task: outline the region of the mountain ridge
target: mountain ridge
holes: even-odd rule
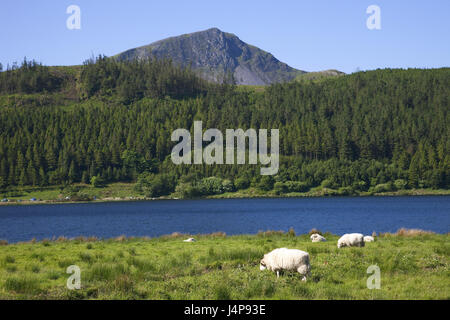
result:
[[[307,72],[295,69],[275,58],[272,54],[257,47],[244,42],[232,33],[224,32],[215,27],[205,30],[162,39],[146,45],[127,50],[115,56],[119,60],[141,59],[153,56],[157,58],[171,58],[173,62],[184,67],[190,66],[208,81],[221,82],[231,73],[236,84],[251,85],[268,85],[273,83],[284,82],[293,80],[298,76]]]

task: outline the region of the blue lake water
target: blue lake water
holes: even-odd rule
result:
[[[313,228],[338,234],[357,232],[368,234],[374,232],[394,232],[402,227],[430,230],[439,233],[446,233],[450,231],[450,196],[419,196],[415,197],[340,197],[318,198],[223,199],[211,200],[167,200],[155,201],[69,204],[52,205],[0,206],[0,238],[12,242],[65,236],[70,238],[78,236],[96,236],[100,238],[112,238],[120,235],[153,237],[176,232],[195,234],[222,231],[229,235],[238,234],[253,234],[263,230],[287,230],[292,227],[299,234],[308,232]]]

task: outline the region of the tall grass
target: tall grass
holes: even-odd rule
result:
[[[74,240],[49,240],[49,246],[43,246],[41,242],[14,244],[9,244],[0,250],[0,299],[35,298],[56,299],[374,299],[450,299],[450,288],[448,284],[448,272],[450,265],[450,253],[449,236],[419,232],[401,232],[379,236],[376,242],[369,243],[363,248],[337,249],[336,244],[338,236],[326,233],[327,242],[312,243],[307,234],[297,235],[287,232],[267,232],[256,235],[226,236],[222,235],[196,235],[197,242],[189,243],[182,242],[184,235],[171,235],[161,238],[126,238],[96,241]],[[295,272],[285,272],[278,279],[272,271],[259,271],[259,262],[265,253],[280,247],[296,248],[309,252],[311,261],[311,273],[306,283],[301,280],[302,276]],[[366,289],[367,267],[375,264],[381,268],[382,287],[379,291]],[[69,265],[78,265],[81,270],[82,289],[71,291],[66,288],[66,281],[70,275],[65,272]]]
[[[33,294],[38,293],[40,289],[39,282],[38,278],[31,277],[27,276],[14,276],[6,279],[4,286],[6,290],[9,290],[17,293],[28,294]]]

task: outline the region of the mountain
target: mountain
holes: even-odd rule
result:
[[[115,56],[120,60],[128,60],[144,58],[151,56],[158,58],[167,57],[172,59],[175,63],[185,67],[189,65],[205,79],[216,82],[222,82],[225,76],[232,74],[237,84],[254,85],[267,85],[273,83],[289,81],[306,72],[291,67],[275,58],[272,54],[241,41],[235,34],[223,32],[215,27],[207,30],[164,39],[144,46],[128,50]]]

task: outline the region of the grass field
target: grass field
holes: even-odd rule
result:
[[[450,246],[449,235],[410,233],[380,235],[374,243],[367,243],[364,248],[336,248],[337,235],[326,234],[327,242],[311,243],[308,235],[297,236],[292,232],[284,233],[272,231],[255,235],[227,236],[223,234],[196,235],[197,242],[187,243],[182,241],[187,235],[174,235],[157,238],[124,238],[102,240],[81,238],[69,240],[63,238],[51,241],[12,244],[0,246],[0,299],[450,299]],[[310,253],[312,270],[307,282],[302,282],[299,274],[287,273],[277,279],[273,272],[259,270],[259,262],[264,254],[277,247],[297,248]],[[81,290],[67,290],[66,283],[69,276],[65,271],[69,265],[78,265],[81,270]],[[381,288],[369,290],[366,285],[368,276],[367,269],[371,264],[379,266],[381,273]]]

